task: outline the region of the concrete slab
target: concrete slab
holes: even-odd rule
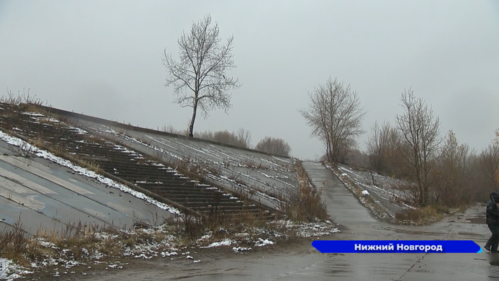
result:
[[[4,224],[13,225],[20,217],[25,228],[33,234],[40,228],[55,230],[60,230],[67,224],[74,223],[93,224],[102,226],[111,225],[123,228],[130,227],[136,222],[141,221],[153,224],[162,222],[164,218],[169,217],[170,213],[129,194],[121,192],[117,189],[108,187],[96,181],[76,174],[71,170],[46,160],[38,158],[31,159],[14,156],[13,150],[5,142],[0,142],[0,218]]]
[[[65,224],[50,217],[41,212],[28,208],[4,197],[0,195],[0,220],[2,224],[9,227],[0,227],[0,231],[7,231],[12,229],[11,227],[18,221],[22,223],[22,228],[29,233],[33,235],[37,233],[40,230],[51,230],[58,231],[65,228]]]

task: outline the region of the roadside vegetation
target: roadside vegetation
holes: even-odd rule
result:
[[[282,201],[283,206],[281,208],[287,215],[289,219],[300,222],[303,221],[311,222],[328,219],[326,207],[321,198],[322,190],[323,187],[317,188],[312,182],[302,165],[302,161],[296,160],[294,166],[298,176],[299,184],[297,188],[289,192]]]
[[[375,125],[368,143],[368,155],[369,163],[366,165],[379,174],[403,179],[415,183],[405,186],[407,201],[413,208],[396,215],[399,222],[406,223],[427,224],[439,219],[453,211],[463,210],[473,203],[488,201],[488,194],[498,188],[497,172],[499,167],[499,144],[496,136],[487,149],[478,154],[471,150],[468,145],[459,143],[455,133],[450,130],[445,137],[441,136],[439,128],[440,121],[422,99],[415,97],[412,91],[408,90],[402,96],[402,102],[405,112],[402,116],[397,116],[397,127],[392,127],[389,123],[385,123],[381,126]]]
[[[404,91],[401,96],[402,114],[395,116],[395,126],[386,121],[382,124],[375,122],[368,140],[366,153],[357,149],[356,137],[363,132],[360,128],[364,113],[360,106],[358,97],[353,90],[336,80],[329,79],[326,83],[316,88],[310,95],[310,106],[300,112],[312,128],[312,134],[322,140],[326,149],[326,154],[320,159],[332,168],[341,163],[360,170],[369,169],[373,179],[372,186],[378,186],[374,179],[374,174],[400,179],[408,183],[399,187],[403,194],[403,198],[395,198],[407,207],[405,211],[396,214],[396,222],[407,224],[427,224],[438,220],[450,212],[462,210],[477,202],[487,202],[489,193],[499,189],[499,130],[487,149],[477,154],[466,144],[461,144],[452,130],[442,136],[439,118],[424,100],[415,96],[414,92],[410,89]],[[353,188],[353,194],[359,193],[363,188]],[[364,200],[369,204],[369,199],[364,196]]]

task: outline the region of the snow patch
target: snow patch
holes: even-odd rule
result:
[[[11,260],[6,259],[4,258],[0,258],[0,279],[14,280],[15,279],[23,278],[24,275],[29,274],[33,274],[33,272],[32,271],[28,271],[17,265]]]
[[[271,245],[275,244],[275,243],[267,239],[263,240],[265,239],[259,238],[258,241],[255,242],[255,247],[262,247],[266,245]]]
[[[233,247],[232,250],[237,253],[245,251],[248,251],[252,249],[253,248],[239,247]]]
[[[202,248],[210,248],[224,246],[230,246],[233,242],[233,241],[229,239],[226,239],[220,242],[216,242],[212,243],[210,245],[203,247],[199,247]]]

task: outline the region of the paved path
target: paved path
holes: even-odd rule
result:
[[[323,188],[323,192],[322,197],[327,209],[328,213],[333,220],[343,226],[351,227],[355,224],[362,223],[373,223],[377,222],[376,220],[366,208],[362,206],[359,202],[353,195],[333,173],[327,169],[319,162],[303,162],[303,166],[312,181],[317,188]]]

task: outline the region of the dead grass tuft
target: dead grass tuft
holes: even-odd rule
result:
[[[98,174],[102,174],[103,172],[103,171],[100,166],[97,162],[93,160],[83,159],[77,159],[78,165],[83,167]]]
[[[14,225],[12,230],[5,232],[0,234],[0,255],[1,257],[13,260],[16,263],[23,265],[29,265],[28,260],[25,256],[25,254],[29,248],[29,239],[26,232],[22,229],[24,228],[22,224],[19,219]]]
[[[12,92],[11,90],[7,90],[7,94],[1,97],[0,98],[0,103],[8,104],[9,105],[18,106],[22,105],[24,109],[28,108],[35,107],[38,105],[43,105],[43,103],[40,99],[35,96],[30,95],[30,89],[26,90],[27,89],[23,88],[23,91],[18,91],[17,95],[13,93]]]
[[[289,219],[297,221],[306,221],[311,222],[317,220],[326,220],[328,217],[327,211],[324,203],[322,202],[321,197],[322,190],[317,189],[312,183],[303,167],[301,162],[297,160],[294,167],[298,176],[299,184],[298,188],[281,197],[283,197],[281,209],[287,214]]]
[[[264,211],[260,211],[260,213],[256,213],[248,211],[243,211],[236,216],[229,214],[215,212],[202,217],[185,214],[178,216],[173,216],[165,220],[165,224],[168,228],[168,232],[170,232],[179,239],[177,242],[182,245],[189,245],[195,242],[205,234],[210,233],[213,239],[237,238],[234,236],[238,233],[244,232],[257,227],[274,229],[272,224],[267,224],[266,217]]]
[[[427,225],[434,222],[442,219],[444,215],[451,213],[448,208],[444,206],[438,205],[429,205],[427,206],[415,209],[411,209],[405,210],[396,214],[396,220],[400,223],[404,224],[423,225]]]

